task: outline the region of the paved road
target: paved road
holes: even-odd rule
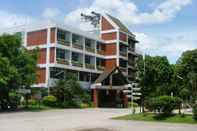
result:
[[[197,131],[197,125],[177,124],[158,123],[146,122],[127,121],[117,120],[113,120],[109,119],[109,118],[126,114],[130,113],[131,111],[127,109],[68,109],[64,110],[50,110],[42,112],[24,112],[10,113],[6,113],[0,114],[0,131]]]

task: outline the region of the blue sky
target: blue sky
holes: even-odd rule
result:
[[[195,0],[2,0],[0,6],[0,27],[9,27],[14,25],[18,25],[26,23],[28,18],[28,22],[33,22],[46,19],[58,20],[66,24],[72,24],[72,26],[76,26],[82,29],[87,26],[80,22],[80,12],[88,13],[93,10],[103,13],[106,12],[111,14],[123,21],[129,28],[133,32],[136,34],[137,38],[140,42],[138,49],[148,54],[155,55],[166,55],[169,59],[171,63],[175,63],[177,59],[183,51],[191,49],[197,48],[197,1]]]

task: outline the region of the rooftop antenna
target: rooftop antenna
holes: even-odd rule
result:
[[[92,10],[91,15],[88,15],[81,13],[81,17],[83,21],[84,19],[84,22],[90,22],[90,24],[94,26],[96,29],[99,25],[100,21],[100,17],[101,15],[100,14],[93,11]]]

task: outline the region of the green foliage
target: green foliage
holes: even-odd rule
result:
[[[161,113],[167,114],[167,115],[171,114],[174,109],[179,107],[180,106],[182,101],[181,100],[181,99],[177,97],[165,96],[160,96],[158,97],[150,98],[150,99],[146,101],[146,105],[147,109],[149,109],[151,111],[156,111],[156,110],[160,112]]]
[[[197,105],[196,103],[193,107],[193,118],[196,122],[197,120]]]
[[[195,121],[192,119],[192,115],[186,115],[185,113],[185,117],[183,117],[180,115],[171,115],[167,116],[163,114],[159,114],[147,113],[136,113],[138,114],[134,114],[130,115],[132,114],[127,115],[114,118],[112,119],[125,120],[129,120],[144,121],[160,122],[176,123],[184,123],[193,124],[197,124],[197,121]]]
[[[19,34],[13,35],[5,35],[7,34],[0,36],[0,86],[0,103],[6,103],[6,101],[10,101],[14,99],[12,96],[9,96],[9,92],[14,90],[15,91],[20,88],[30,88],[31,85],[35,82],[36,76],[35,69],[36,71],[37,57],[37,51],[35,50],[31,51],[31,53],[28,51],[22,46],[21,37]],[[1,104],[1,108],[3,106],[8,106],[5,104]]]
[[[62,80],[59,80],[54,87],[51,88],[51,94],[52,94],[56,97],[59,104],[58,104],[59,106],[64,108],[69,107],[67,108],[74,107],[80,107],[80,104],[84,102],[85,103],[89,103],[90,101],[90,96],[85,92],[77,81],[76,77],[72,74],[67,74],[67,75],[66,79]]]
[[[180,75],[183,79],[176,79],[177,86],[176,91],[176,92],[181,94],[177,94],[181,96],[181,95],[185,98],[187,98],[192,97],[194,101],[192,102],[194,102],[197,97],[197,64],[197,49],[193,50],[192,50],[184,52],[177,62],[175,70],[176,74]],[[183,92],[181,91],[182,89],[183,91]]]
[[[9,93],[9,105],[11,109],[16,109],[17,107],[20,102],[20,97],[22,97],[18,94],[14,92],[10,92],[12,93]]]
[[[43,99],[43,103],[45,106],[56,107],[57,105],[57,98],[55,96],[51,95],[47,96],[46,95]]]
[[[38,104],[38,102],[34,99],[29,99],[28,102],[29,105],[34,106]]]
[[[135,108],[139,106],[138,103],[134,102],[128,102],[128,107],[132,107],[133,106]]]

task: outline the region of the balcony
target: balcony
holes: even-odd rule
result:
[[[57,36],[57,40],[59,44],[63,45],[70,46],[71,36],[71,34],[69,32],[58,29]]]
[[[85,66],[86,68],[91,69],[95,69],[95,65],[94,64],[86,63]]]
[[[127,52],[125,51],[120,51],[120,55],[126,57],[127,57]]]
[[[83,63],[79,61],[72,60],[72,66],[83,67]]]
[[[120,67],[120,70],[124,72],[127,72],[127,68],[125,67]]]
[[[87,46],[85,47],[86,51],[90,52],[95,53],[95,49],[93,47],[89,47]]]
[[[82,50],[83,49],[83,45],[76,43],[72,43],[72,47]]]
[[[135,67],[135,62],[131,61],[128,61],[128,65],[131,66]]]
[[[97,65],[97,69],[101,71],[104,71],[105,67],[101,65]]]
[[[62,64],[69,65],[69,61],[70,60],[66,59],[57,58],[56,60],[58,64]]]
[[[98,50],[97,48],[97,54],[104,55],[104,50]]]
[[[83,40],[82,36],[77,35],[73,34],[72,37],[72,45],[73,47],[81,50],[82,48],[83,50]]]
[[[67,41],[63,39],[58,39],[58,43],[62,45],[69,46],[70,46],[70,41]]]
[[[134,52],[136,50],[134,48],[130,47],[129,46],[128,51]]]

